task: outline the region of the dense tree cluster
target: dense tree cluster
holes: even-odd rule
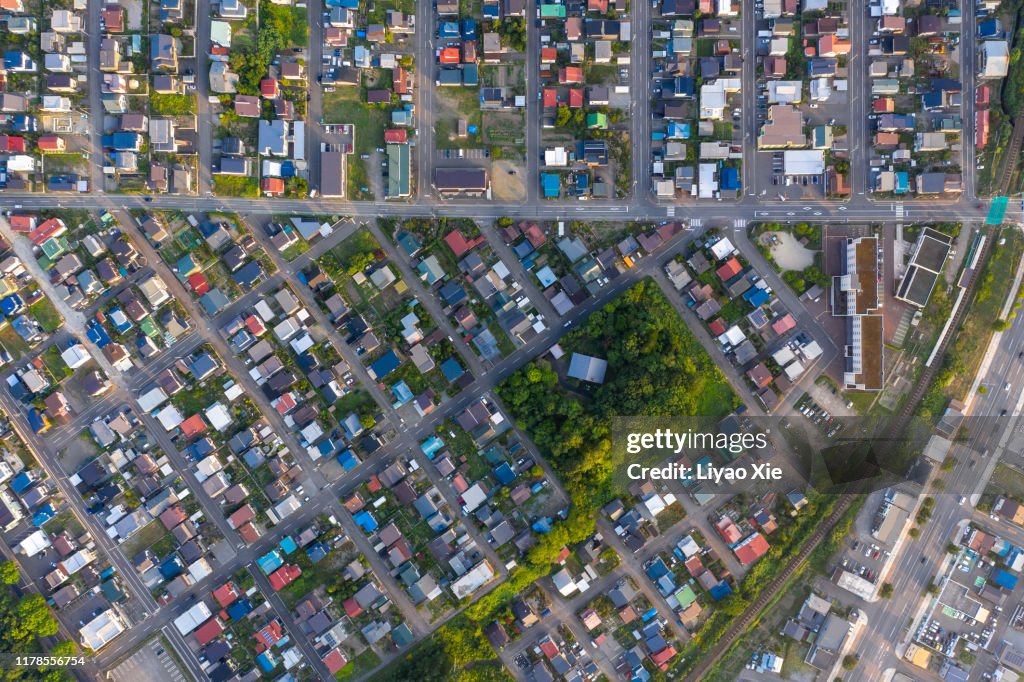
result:
[[[10,655],[45,653],[39,639],[56,635],[58,631],[58,624],[44,598],[38,594],[18,595],[13,588],[19,580],[18,567],[13,561],[0,563],[0,582],[6,587],[0,587],[0,652]],[[51,682],[62,682],[71,678],[65,670],[40,667],[26,667],[0,666],[0,682],[27,680]],[[76,654],[74,642],[64,641],[53,646],[47,654],[53,656],[66,656]]]

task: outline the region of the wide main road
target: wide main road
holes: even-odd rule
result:
[[[329,214],[365,218],[384,216],[439,216],[483,219],[501,217],[547,220],[574,218],[581,220],[664,220],[670,216],[683,220],[697,219],[710,223],[718,222],[744,224],[754,221],[792,221],[846,223],[876,222],[981,221],[988,214],[988,201],[874,202],[861,197],[849,202],[762,202],[747,196],[741,201],[661,205],[648,202],[621,204],[590,202],[540,202],[533,204],[509,204],[467,201],[427,203],[357,202],[317,199],[255,199],[219,197],[141,196],[22,194],[3,194],[3,207],[8,210],[37,210],[59,208],[94,209],[155,209],[191,212],[226,211],[250,214]],[[1020,222],[1023,217],[1020,203],[1012,201],[1004,222]]]

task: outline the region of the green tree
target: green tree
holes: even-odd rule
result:
[[[14,585],[18,583],[20,579],[20,575],[18,565],[13,561],[5,561],[0,566],[0,582],[4,585]]]
[[[858,657],[852,654],[848,654],[843,657],[842,662],[842,668],[848,671],[853,670],[856,666],[858,662]]]
[[[880,589],[879,596],[886,599],[890,598],[893,594],[894,590],[893,584],[887,582],[882,585]]]

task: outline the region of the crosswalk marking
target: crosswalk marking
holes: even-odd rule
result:
[[[739,230],[744,229],[747,224],[747,220],[742,218],[734,219],[734,229]]]
[[[669,217],[673,217],[675,216],[676,208],[675,206],[669,206],[666,208],[667,216]]]
[[[690,225],[691,229],[697,229],[702,227],[702,218],[690,218]]]

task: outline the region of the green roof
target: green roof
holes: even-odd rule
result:
[[[159,329],[150,316],[140,322],[139,327],[142,332],[147,336],[151,338],[159,337],[161,333]]]
[[[51,237],[40,245],[42,251],[46,257],[53,261],[65,251],[67,247],[67,241]]]
[[[607,129],[607,115],[601,112],[592,112],[587,115],[586,122],[588,128],[594,128]]]
[[[404,197],[410,195],[410,153],[408,144],[387,144],[388,168],[388,180],[387,197]]]
[[[565,5],[557,4],[542,4],[540,8],[542,18],[566,18],[567,14]]]
[[[697,597],[692,587],[688,584],[683,587],[683,588],[676,592],[675,596],[679,603],[681,608],[685,608],[698,598]]]

